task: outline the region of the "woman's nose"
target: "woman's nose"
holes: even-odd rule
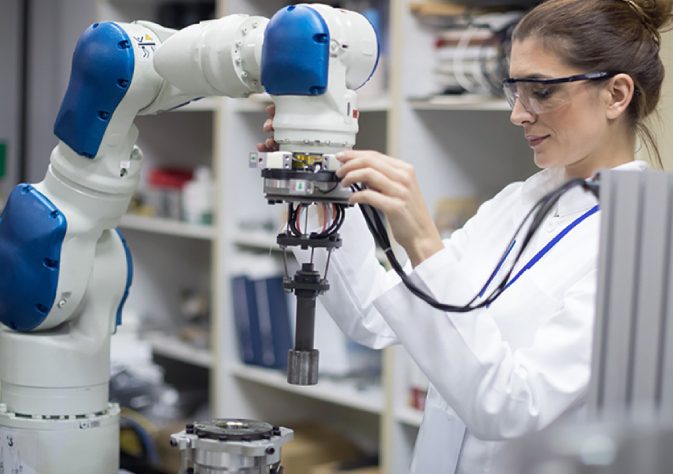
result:
[[[510,120],[513,124],[518,126],[522,126],[527,123],[533,123],[536,119],[535,115],[528,111],[519,98],[517,98],[513,106],[512,111],[510,115]]]

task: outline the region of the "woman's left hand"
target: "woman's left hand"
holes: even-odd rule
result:
[[[358,151],[352,150],[338,154],[338,158],[343,165],[336,173],[338,177],[342,178],[341,185],[347,188],[356,183],[366,184],[367,189],[354,193],[350,200],[351,203],[368,204],[382,211],[390,224],[394,237],[407,253],[414,267],[444,247],[443,243],[420,191],[413,166],[401,160],[373,151]]]

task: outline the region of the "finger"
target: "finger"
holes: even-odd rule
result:
[[[341,152],[336,155],[337,159],[344,164],[347,162],[362,158],[380,160],[393,167],[400,168],[408,165],[401,160],[373,150],[346,150],[348,151]]]
[[[263,125],[263,131],[268,133],[269,132],[273,132],[274,130],[273,125],[273,121],[270,117],[268,120],[267,118]]]
[[[258,152],[264,152],[268,151],[266,145],[263,143],[257,143],[256,146]]]
[[[275,115],[276,110],[275,108],[275,104],[271,103],[265,107],[265,110],[268,116],[272,119]]]
[[[391,165],[391,161],[400,161],[393,158],[387,157],[384,155],[365,153],[366,154],[359,154],[355,157],[344,163],[336,173],[338,177],[342,178],[354,171],[359,169],[372,168],[380,172],[392,180],[397,182],[408,183],[408,177],[402,169]]]
[[[279,148],[279,146],[277,142],[276,142],[271,138],[267,138],[265,141],[265,145],[268,149],[270,151],[277,151]]]
[[[400,206],[399,201],[395,198],[384,195],[376,191],[369,189],[368,189],[354,193],[349,199],[349,203],[354,204],[366,204],[376,208],[387,214]]]
[[[341,181],[341,186],[348,187],[355,183],[362,183],[378,192],[389,196],[398,197],[405,197],[406,193],[404,187],[379,171],[372,168],[363,168],[348,173]]]

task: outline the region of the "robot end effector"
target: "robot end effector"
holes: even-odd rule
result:
[[[289,207],[287,231],[277,237],[280,247],[325,248],[330,252],[342,244],[337,232],[343,221],[350,191],[341,187],[335,172],[340,166],[335,153],[353,148],[358,130],[358,109],[355,90],[364,85],[374,72],[378,63],[379,47],[376,33],[367,19],[358,13],[319,4],[300,4],[282,8],[270,19],[234,15],[189,27],[171,36],[157,53],[154,61],[156,69],[168,82],[197,95],[226,95],[232,97],[244,97],[256,92],[267,91],[275,105],[274,129],[279,151],[266,153],[250,153],[250,166],[262,170],[265,196],[270,203],[287,203]],[[313,348],[316,297],[329,288],[326,278],[327,267],[322,277],[314,268],[313,262],[307,262],[291,280],[286,270],[285,288],[297,296],[297,313],[294,350],[290,351],[288,363],[288,382],[303,385],[318,383],[318,351]],[[300,215],[315,203],[325,204],[330,218],[320,233],[310,233],[300,222]],[[194,82],[192,70],[199,71],[199,81]]]
[[[338,232],[343,222],[350,191],[341,187],[335,173],[340,165],[335,154],[353,147],[358,129],[358,109],[355,91],[371,77],[378,63],[378,41],[372,26],[363,16],[353,12],[314,4],[290,6],[276,13],[267,26],[262,58],[261,79],[266,91],[270,94],[276,108],[274,120],[274,137],[279,146],[279,151],[250,154],[250,167],[262,169],[265,196],[270,204],[285,203],[289,206],[286,231],[277,236],[277,242],[284,251],[289,247],[311,248],[311,261],[304,263],[291,279],[286,266],[284,288],[295,294],[297,299],[295,334],[295,348],[289,351],[287,381],[292,384],[308,385],[317,384],[319,352],[314,349],[314,332],[316,297],[329,289],[326,276],[331,252],[342,244]],[[326,216],[322,231],[310,232],[301,222],[312,204],[322,205]],[[329,253],[323,275],[314,268],[313,253],[314,248],[324,248]]]

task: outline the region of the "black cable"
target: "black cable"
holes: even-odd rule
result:
[[[514,243],[525,224],[532,217],[532,222],[522,240],[522,244],[508,270],[497,286],[484,300],[477,304],[473,304],[487,288],[498,269],[497,266],[481,290],[466,304],[461,306],[441,303],[417,286],[406,273],[394,254],[384,222],[384,218],[378,210],[369,205],[361,204],[359,206],[369,229],[373,236],[376,243],[384,252],[392,268],[398,275],[406,287],[415,295],[433,307],[446,312],[465,313],[490,305],[499,297],[508,285],[511,274],[545,218],[549,214],[563,194],[578,186],[598,197],[598,182],[587,182],[581,179],[573,179],[546,195],[535,204],[524,218],[511,239],[500,261],[504,261],[506,253]],[[354,184],[353,191],[362,191],[363,187]]]
[[[345,204],[335,204],[335,214],[329,226],[324,231],[317,233],[312,233],[310,237],[314,239],[320,239],[327,238],[338,232],[345,220]],[[286,234],[301,238],[304,234],[301,229],[301,227],[297,227],[297,217],[303,207],[308,213],[309,204],[298,204],[295,209],[294,203],[288,203],[288,217],[286,227]]]

